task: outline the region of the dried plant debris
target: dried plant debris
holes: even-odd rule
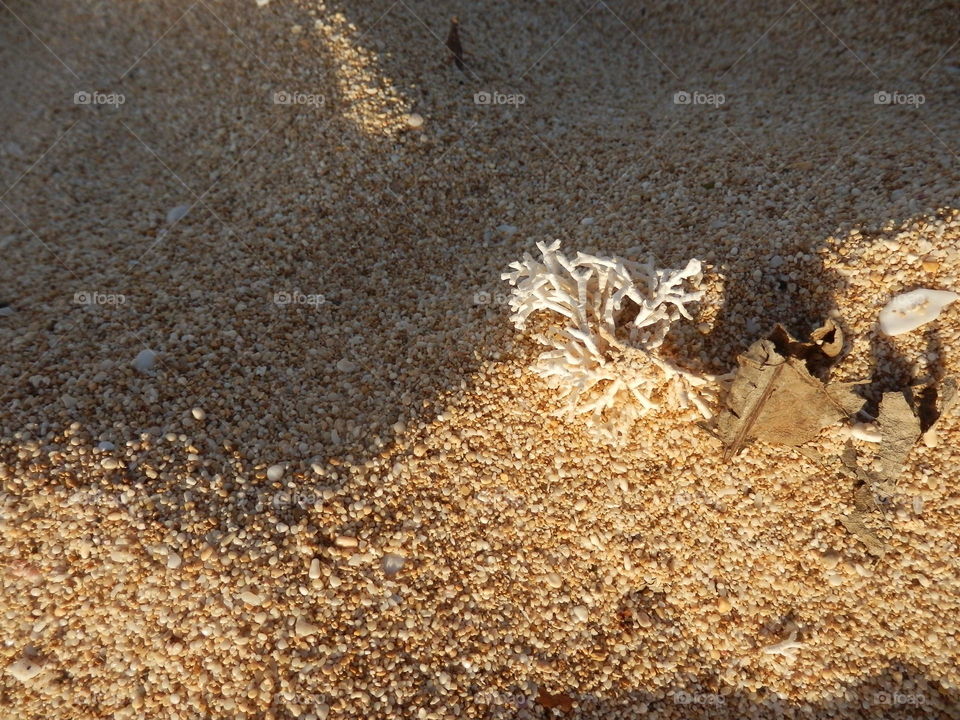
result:
[[[958,398],[958,379],[952,375],[944,378],[939,390],[932,384],[927,386],[920,394],[920,404],[918,411],[921,422],[922,439],[925,445],[932,448],[938,446],[937,426],[940,419],[951,412]]]
[[[446,43],[447,47],[451,53],[453,61],[458,69],[463,70],[464,66],[463,50],[459,32],[459,19],[456,17],[451,17],[450,26]]]
[[[849,532],[860,540],[866,547],[870,553],[880,558],[884,557],[887,551],[887,545],[864,523],[864,519],[868,514],[858,510],[848,515],[841,517],[840,521],[846,529]]]
[[[823,378],[831,366],[835,363],[843,348],[844,338],[842,331],[831,319],[827,319],[823,325],[810,333],[810,341],[806,342],[797,341],[782,325],[777,324],[768,338],[774,342],[777,351],[782,355],[804,360],[811,374]]]
[[[879,557],[885,554],[887,547],[867,525],[867,520],[876,512],[882,513],[882,506],[878,498],[888,497],[894,493],[898,480],[913,447],[921,436],[921,421],[916,408],[912,392],[908,390],[883,393],[877,420],[881,435],[879,451],[879,470],[870,472],[863,469],[857,461],[856,452],[852,444],[848,443],[841,458],[842,467],[858,481],[854,494],[854,512],[841,518],[841,522],[848,531],[862,541],[869,552]]]
[[[848,443],[841,459],[845,468],[858,479],[858,485],[854,493],[854,511],[847,515],[841,516],[840,521],[847,531],[859,539],[870,553],[878,557],[884,557],[887,551],[887,546],[871,528],[866,523],[867,519],[876,512],[883,512],[875,493],[878,489],[872,476],[861,468],[857,462],[856,450]]]
[[[801,445],[813,439],[822,429],[855,412],[862,406],[863,400],[853,392],[853,384],[828,385],[813,374],[824,375],[839,354],[843,344],[842,332],[830,321],[811,335],[811,342],[798,342],[780,324],[775,327],[769,338],[758,340],[738,360],[739,366],[726,398],[725,407],[717,418],[716,431],[725,446],[724,459],[734,457],[751,439],[793,446]]]
[[[895,484],[905,464],[911,450],[921,436],[921,427],[920,420],[912,404],[909,391],[884,393],[880,405],[878,420],[882,439],[880,447],[880,455],[881,469],[879,473],[879,482]]]
[[[573,698],[566,693],[562,692],[553,695],[542,688],[539,688],[536,700],[537,704],[544,708],[551,709],[561,713],[569,713],[573,708]]]

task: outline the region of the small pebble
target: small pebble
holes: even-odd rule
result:
[[[180,567],[182,562],[182,558],[176,553],[172,552],[168,554],[166,562],[166,567],[169,569],[176,569]]]
[[[263,597],[251,591],[244,591],[239,596],[242,601],[251,606],[260,606],[264,601]]]
[[[406,116],[406,123],[408,127],[412,129],[416,129],[421,128],[424,124],[424,118],[420,114],[416,113],[411,113]]]
[[[308,636],[319,631],[319,627],[315,626],[308,621],[302,616],[297,619],[295,626],[295,632],[297,636],[302,637]]]
[[[6,667],[5,672],[13,677],[21,683],[27,683],[42,673],[46,666],[39,661],[28,658],[21,658]]]
[[[108,470],[117,469],[120,464],[116,459],[109,457],[102,459],[100,463],[103,468]]]
[[[833,570],[837,566],[841,559],[839,553],[830,549],[822,555],[822,563],[827,570]]]
[[[190,208],[190,205],[179,205],[168,211],[166,218],[168,224],[172,224],[177,222],[186,216]]]
[[[589,612],[587,607],[581,605],[573,608],[571,613],[574,619],[580,622],[586,622],[589,617]]]
[[[389,577],[397,575],[404,565],[405,559],[401,554],[389,553],[382,558],[382,567],[385,574]]]
[[[335,540],[335,546],[343,548],[354,548],[358,546],[358,541],[355,537],[340,535]]]
[[[314,579],[320,578],[321,570],[320,562],[318,558],[313,558],[310,563],[309,568],[309,578]]]
[[[545,577],[546,583],[553,588],[558,589],[563,585],[563,581],[560,575],[554,572],[550,572]]]
[[[285,468],[283,464],[274,464],[269,467],[266,472],[267,479],[274,482],[279,481],[284,476]]]
[[[201,421],[205,419],[206,415],[204,410],[198,407],[195,407],[190,411],[195,420]]]
[[[157,355],[153,350],[145,349],[139,352],[132,364],[135,369],[141,372],[149,372],[154,366]]]
[[[337,362],[336,366],[339,371],[344,372],[351,372],[357,369],[357,364],[353,362],[348,359],[344,358]]]

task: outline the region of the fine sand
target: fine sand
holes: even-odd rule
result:
[[[702,259],[706,292],[693,321],[677,323],[668,342],[678,362],[718,374],[779,321],[799,337],[832,316],[847,336],[834,380],[868,380],[867,397],[960,372],[960,302],[924,328],[891,339],[879,334],[876,315],[893,294],[919,287],[960,290],[960,17],[951,1],[856,8],[843,3],[499,2],[124,1],[0,2],[0,505],[0,716],[22,718],[523,718],[960,717],[960,419],[956,410],[939,420],[937,440],[916,445],[875,530],[888,552],[878,559],[838,521],[854,509],[853,482],[839,470],[843,422],[800,450],[755,442],[730,461],[692,412],[668,409],[647,417],[620,449],[596,443],[578,422],[554,416],[558,396],[529,371],[539,346],[511,326],[503,270],[537,242],[561,238],[563,249],[629,257],[639,247],[667,268]],[[451,16],[459,15],[463,68],[445,47]],[[762,651],[792,637],[798,648]]]

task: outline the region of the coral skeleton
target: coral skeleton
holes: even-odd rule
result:
[[[761,653],[769,655],[780,655],[790,660],[795,660],[797,651],[804,647],[804,643],[796,641],[797,634],[796,630],[792,630],[787,638],[778,643],[763,647]]]
[[[533,370],[561,392],[565,405],[559,414],[586,415],[587,427],[608,441],[624,440],[635,420],[672,397],[682,408],[693,404],[706,418],[712,415],[704,397],[713,398],[705,386],[714,379],[684,370],[659,353],[672,323],[680,318],[692,319],[686,306],[701,300],[701,263],[692,258],[683,269],[657,269],[652,261],[645,263],[581,253],[570,259],[559,251],[560,241],[536,244],[543,258],[538,261],[528,253],[501,276],[514,286],[510,302],[512,323],[519,329],[524,329],[531,315],[545,309],[563,318],[563,324],[534,338],[550,349],[540,355]]]

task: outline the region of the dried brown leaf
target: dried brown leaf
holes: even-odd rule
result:
[[[879,557],[883,557],[887,551],[887,546],[874,532],[867,527],[864,521],[865,514],[857,509],[856,511],[848,515],[841,517],[840,521],[849,532],[863,542],[869,552]]]
[[[760,440],[772,443],[795,446],[810,441],[825,427],[835,422],[845,414],[844,407],[827,392],[823,383],[811,375],[803,361],[793,357],[785,357],[778,352],[774,340],[764,339],[754,343],[743,356],[738,358],[739,368],[726,398],[726,406],[717,418],[717,432],[726,447],[724,457],[729,460],[750,440]]]
[[[878,420],[882,438],[881,446],[879,451],[881,466],[877,481],[884,483],[895,484],[912,449],[921,435],[920,420],[913,408],[906,392],[889,392],[883,394],[880,405]]]

